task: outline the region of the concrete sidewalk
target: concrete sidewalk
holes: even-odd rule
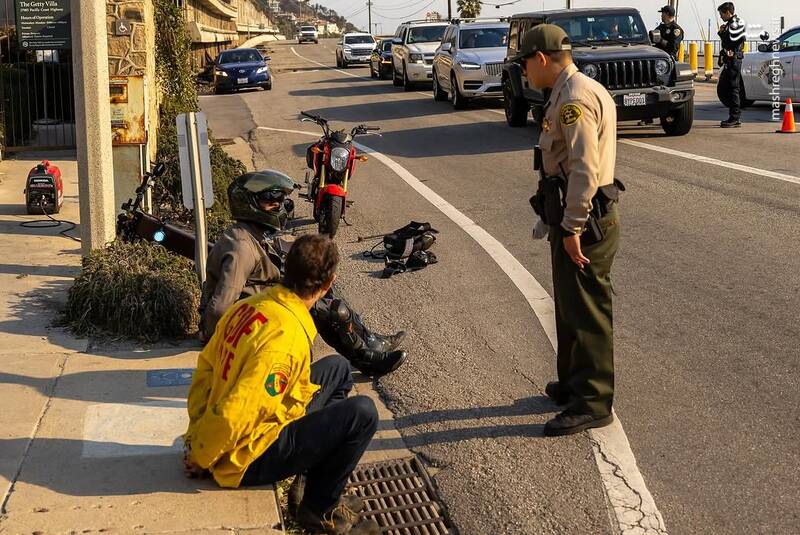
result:
[[[180,456],[181,436],[186,424],[185,402],[189,372],[194,366],[198,349],[191,344],[177,347],[141,348],[130,345],[107,347],[92,345],[52,326],[80,264],[80,244],[58,234],[62,228],[32,229],[18,226],[21,222],[39,218],[25,214],[22,192],[27,171],[45,155],[27,155],[0,163],[0,338],[0,391],[6,407],[0,416],[0,482],[3,494],[3,515],[0,519],[0,533],[64,533],[109,532],[136,533],[280,533],[281,522],[273,488],[222,491],[209,481],[188,480],[182,475]],[[65,206],[57,218],[78,221],[77,172],[73,156],[46,154],[60,168],[65,179]]]
[[[35,154],[0,162],[0,353],[0,393],[7,409],[0,414],[0,486],[4,495],[0,533],[71,533],[104,532],[141,533],[282,533],[277,493],[271,488],[222,490],[210,481],[187,480],[182,474],[180,458],[183,432],[186,426],[186,393],[199,348],[192,340],[175,346],[141,347],[131,343],[99,344],[75,337],[63,329],[52,327],[80,265],[80,244],[58,233],[66,227],[38,229],[20,227],[20,223],[40,218],[25,214],[22,192],[27,171],[45,156],[61,168],[65,181],[65,206],[55,218],[78,222],[77,171],[74,156],[64,154]],[[358,378],[356,390],[373,398],[379,407],[382,422],[373,448],[364,456],[363,463],[411,456],[369,380]],[[248,145],[240,142],[230,147],[234,155],[252,163]],[[327,354],[327,348],[318,340],[317,354]],[[78,228],[68,234],[79,236]]]

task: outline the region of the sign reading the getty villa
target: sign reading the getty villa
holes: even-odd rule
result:
[[[15,0],[18,40],[21,48],[30,50],[37,49],[58,49],[71,48],[70,5],[70,0]]]

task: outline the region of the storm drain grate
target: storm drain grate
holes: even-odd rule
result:
[[[352,474],[348,483],[350,488],[365,501],[366,506],[362,515],[374,518],[380,526],[382,533],[393,535],[455,535],[457,532],[445,517],[444,510],[434,489],[431,480],[420,461],[415,457],[396,460],[359,465]]]

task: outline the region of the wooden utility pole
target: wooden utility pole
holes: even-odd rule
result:
[[[366,4],[368,8],[368,32],[372,32],[372,31],[371,8],[373,4],[371,0],[367,0]]]

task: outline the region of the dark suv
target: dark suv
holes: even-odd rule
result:
[[[515,15],[511,18],[506,58],[503,69],[502,79],[506,118],[510,126],[525,126],[531,106],[540,106],[546,101],[544,93],[530,87],[519,64],[507,60],[517,52],[523,34],[536,25],[546,23],[558,25],[566,31],[572,41],[574,61],[581,72],[598,81],[609,90],[617,105],[618,120],[652,120],[658,118],[664,131],[671,136],[686,135],[690,130],[693,122],[694,102],[693,74],[689,64],[676,62],[665,52],[653,46],[638,10],[631,8],[590,8],[546,11]]]

